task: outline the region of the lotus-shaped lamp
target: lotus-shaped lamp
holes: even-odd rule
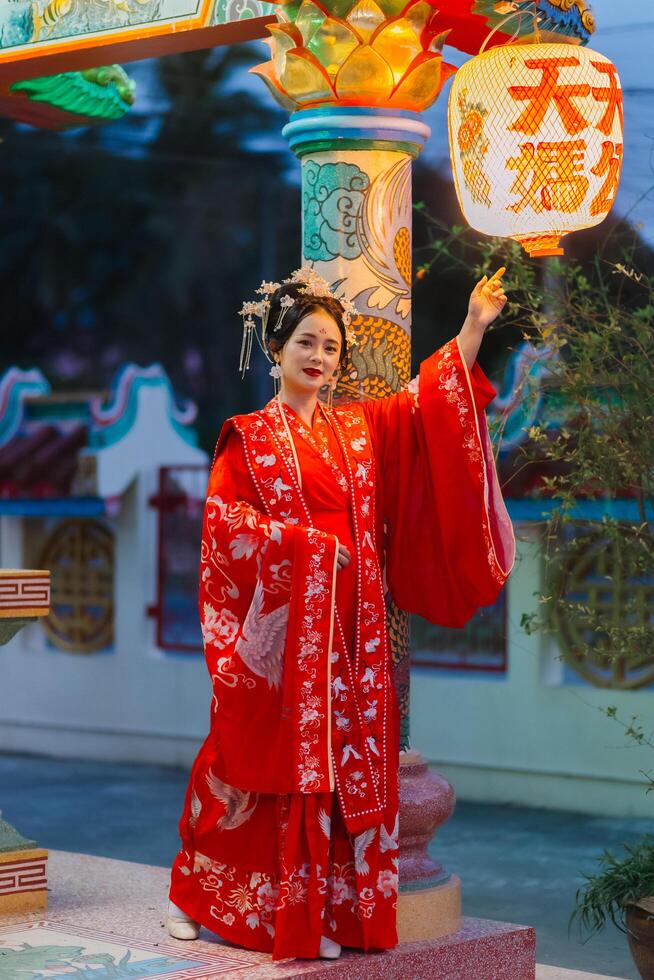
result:
[[[442,46],[447,33],[437,29],[438,10],[424,0],[336,0],[320,3],[309,0],[284,0],[277,12],[278,23],[268,27],[272,37],[267,40],[272,52],[271,61],[249,69],[263,78],[275,99],[289,111],[320,106],[364,106],[423,111],[436,99],[445,81],[456,69],[442,60]]]

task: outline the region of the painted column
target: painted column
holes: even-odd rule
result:
[[[353,323],[357,341],[339,382],[336,398],[383,397],[398,391],[410,381],[411,357],[411,294],[412,164],[431,132],[417,113],[380,108],[332,106],[295,111],[283,132],[302,164],[302,259],[353,302],[360,314]],[[409,623],[407,614],[387,598],[387,616],[401,721],[400,818],[400,864],[401,894],[398,910],[398,930],[402,941],[430,938],[457,930],[460,916],[460,883],[427,855],[427,846],[437,827],[443,824],[454,810],[454,792],[445,778],[429,773],[420,753],[409,751]]]
[[[283,131],[302,164],[302,262],[313,266],[330,283],[339,283],[339,290],[354,302],[361,315],[353,323],[358,342],[342,375],[336,397],[385,397],[409,383],[411,358],[411,164],[431,132],[416,113],[356,107],[331,107],[296,111]],[[401,719],[401,748],[409,748],[409,632],[407,615],[389,601],[388,614]]]

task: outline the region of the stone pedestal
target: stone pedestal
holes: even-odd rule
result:
[[[461,886],[459,877],[450,874],[428,854],[427,848],[438,827],[445,823],[454,811],[455,795],[450,783],[439,774],[431,772],[419,752],[411,750],[400,754],[400,843],[399,870],[400,892],[398,902],[398,935],[401,943],[440,938],[458,932],[461,922]]]
[[[47,871],[48,851],[36,848],[0,853],[0,917],[17,913],[38,911],[47,908]]]
[[[35,841],[29,840],[20,835],[13,826],[3,819],[0,812],[0,917],[20,912],[31,912],[45,909],[47,905],[47,867],[48,851],[38,848]]]
[[[0,811],[0,917],[18,913],[39,911],[47,907],[47,869],[48,851],[37,847],[36,841],[25,839],[13,826],[3,819]],[[0,646],[8,643],[22,627],[49,613],[51,588],[49,571],[39,570],[0,569]]]

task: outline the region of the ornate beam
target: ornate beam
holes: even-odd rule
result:
[[[0,4],[0,86],[39,76],[79,70],[113,62],[124,62],[266,37],[266,25],[274,22],[275,4],[256,0],[94,0],[15,0],[9,4]],[[576,43],[586,43],[594,29],[594,19],[586,0],[537,0],[509,3],[504,0],[433,0],[430,5],[437,14],[439,31],[450,30],[447,44],[474,55],[492,28],[497,28],[496,42],[505,42],[515,31],[524,38],[533,32],[535,8],[541,33]],[[513,9],[521,16],[509,17]]]
[[[93,4],[76,0],[16,0],[11,4],[0,4],[0,84],[9,84],[42,75],[79,70],[113,62],[122,62],[178,53],[263,37],[267,23],[273,20],[273,5],[259,0],[97,0]]]

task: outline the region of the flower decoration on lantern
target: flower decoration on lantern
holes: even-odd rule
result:
[[[449,108],[450,153],[459,202],[469,225],[489,235],[514,238],[533,256],[563,255],[559,240],[568,233],[600,223],[610,211],[616,195],[621,170],[623,149],[623,114],[622,91],[616,67],[604,56],[583,47],[553,43],[508,44],[495,47],[470,60],[457,72],[450,95]]]
[[[436,25],[438,13],[429,3],[419,0],[400,3],[395,0],[334,0],[320,4],[309,0],[283,0],[277,12],[278,23],[267,26],[273,38],[267,40],[272,52],[272,61],[249,69],[263,78],[276,100],[289,111],[317,106],[350,105],[380,106],[417,111],[427,108],[437,97],[445,81],[456,69],[443,61],[441,48],[448,32],[439,31]]]

